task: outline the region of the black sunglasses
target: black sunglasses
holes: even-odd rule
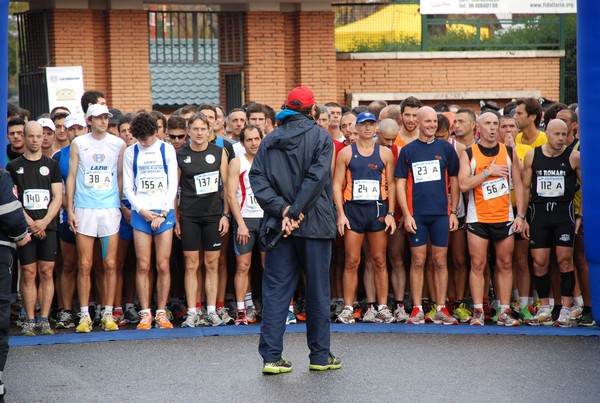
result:
[[[175,139],[181,140],[185,138],[186,136],[186,134],[181,135],[177,135],[169,134],[168,135],[169,138],[174,140]]]

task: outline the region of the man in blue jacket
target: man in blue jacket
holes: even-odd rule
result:
[[[22,246],[29,242],[30,237],[27,224],[21,203],[17,200],[12,179],[8,172],[0,167],[0,402],[4,402],[4,396],[5,392],[2,377],[8,353],[8,339],[10,327],[11,278],[12,275],[11,270],[16,246]]]
[[[341,368],[341,360],[330,353],[329,307],[330,293],[329,276],[332,242],[335,237],[336,218],[332,192],[332,172],[333,142],[328,133],[319,127],[310,115],[315,105],[313,92],[305,87],[297,87],[287,96],[286,107],[276,117],[282,123],[277,129],[265,137],[254,159],[250,173],[250,182],[255,195],[265,213],[260,235],[265,243],[270,244],[282,230],[286,234],[273,250],[267,247],[262,287],[263,315],[259,345],[259,352],[263,358],[263,374],[287,373],[292,370],[292,363],[282,356],[283,338],[288,308],[302,269],[306,276],[306,297],[307,343],[310,350],[310,370],[324,371]]]

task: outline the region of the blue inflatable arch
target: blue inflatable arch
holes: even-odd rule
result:
[[[593,311],[594,320],[600,324],[600,224],[600,193],[600,187],[595,187],[595,179],[600,177],[600,164],[595,162],[596,154],[600,155],[600,136],[595,133],[597,125],[594,121],[596,111],[591,110],[600,104],[600,43],[597,39],[597,24],[600,19],[600,2],[587,0],[579,0],[577,18],[578,64],[578,88],[580,111],[580,130],[583,134],[581,141],[583,184],[583,202],[586,226],[585,234],[586,254],[588,259],[592,305],[597,308]],[[0,39],[0,76],[0,110],[6,111],[7,105],[8,83],[8,22],[9,0],[0,0]],[[1,112],[0,117],[0,127],[3,132],[0,135],[0,164],[5,165],[6,161],[6,112]]]
[[[6,132],[7,122],[6,117],[8,90],[8,26],[9,4],[9,0],[0,0],[0,112],[1,110],[0,116],[0,166],[5,168],[6,162],[6,147],[7,143]]]
[[[588,260],[591,300],[594,320],[600,325],[600,208],[600,186],[596,187],[595,179],[600,177],[600,165],[595,159],[600,152],[600,137],[596,132],[598,124],[594,121],[597,113],[591,109],[600,105],[600,43],[597,39],[597,25],[600,18],[600,1],[578,0],[577,25],[577,65],[578,87],[579,121],[581,136],[582,181],[583,208],[585,219],[585,225],[584,239],[586,247],[585,252]]]

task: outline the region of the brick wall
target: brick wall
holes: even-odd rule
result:
[[[48,31],[51,66],[73,66],[82,65],[85,89],[98,89],[106,92],[106,78],[100,73],[106,69],[106,59],[98,60],[95,54],[95,48],[100,47],[105,35],[97,30],[98,20],[102,19],[99,10],[58,10],[54,9],[49,11],[48,20]],[[96,34],[100,34],[98,40],[99,44],[92,41]],[[77,15],[77,23],[74,23],[73,15]]]
[[[293,69],[287,69],[285,55],[285,44],[281,34],[284,30],[284,15],[279,12],[247,12],[245,23],[245,39],[246,43],[245,54],[245,77],[246,101],[252,101],[264,103],[278,107],[286,97],[286,71],[293,76]]]
[[[50,11],[48,25],[51,66],[72,65],[82,65],[85,89],[96,89],[105,93],[109,105],[125,111],[133,111],[143,108],[151,109],[150,73],[148,63],[148,33],[147,12],[143,10],[80,10],[56,9]]]
[[[108,20],[106,25],[107,45],[106,55],[109,66],[107,73],[109,81],[107,93],[109,105],[116,107],[124,111],[134,111],[141,108],[151,109],[151,82],[149,66],[148,17],[146,10],[109,10],[107,14]]]
[[[559,100],[559,58],[501,58],[479,59],[447,59],[351,60],[337,60],[337,90],[336,97],[338,102],[346,103],[346,94],[356,92],[435,92],[458,91],[462,92],[475,91],[514,91],[539,90],[545,98]],[[461,104],[460,99],[455,102]]]
[[[306,85],[314,91],[317,102],[322,103],[335,99],[336,95],[336,77],[337,73],[334,34],[334,15],[332,11],[319,11],[315,12],[298,12],[298,23],[296,36],[298,41],[298,81],[296,85]]]
[[[220,70],[220,101],[225,104],[225,73],[244,71],[245,100],[266,103],[278,110],[290,90],[299,85],[304,85],[313,89],[317,102],[323,103],[336,98],[336,59],[334,43],[334,26],[333,13],[329,11],[308,12],[300,11],[286,12],[250,11],[245,13],[244,32],[245,59],[243,66],[233,66],[221,65]]]

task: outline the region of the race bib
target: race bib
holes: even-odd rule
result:
[[[353,180],[353,200],[358,201],[376,201],[380,200],[380,185],[379,181],[375,180]]]
[[[251,211],[257,211],[261,209],[260,205],[258,203],[254,194],[252,192],[252,194],[246,196],[246,208]]]
[[[213,193],[218,191],[219,187],[219,171],[206,172],[208,173],[199,174],[194,176],[194,180],[196,189],[196,194],[201,195]]]
[[[536,189],[539,196],[544,197],[558,197],[564,195],[565,186],[564,181],[564,177],[560,176],[538,176],[537,179]]]
[[[48,205],[50,201],[50,191],[45,189],[29,189],[24,191],[23,196],[23,207],[27,210],[42,210],[47,209]]]
[[[510,190],[509,188],[507,179],[504,177],[496,179],[487,181],[482,183],[482,192],[484,200],[488,200],[503,196],[508,194]]]
[[[158,175],[154,176],[150,175],[139,176],[137,187],[137,194],[150,195],[164,193],[166,188],[167,182],[166,178],[162,175]]]
[[[414,183],[419,183],[433,181],[437,181],[441,180],[441,172],[439,160],[433,160],[429,161],[417,162],[412,164],[412,170],[414,181]]]
[[[90,170],[85,173],[84,185],[92,190],[96,191],[103,190],[107,190],[111,189],[112,183],[112,173],[108,171]]]

